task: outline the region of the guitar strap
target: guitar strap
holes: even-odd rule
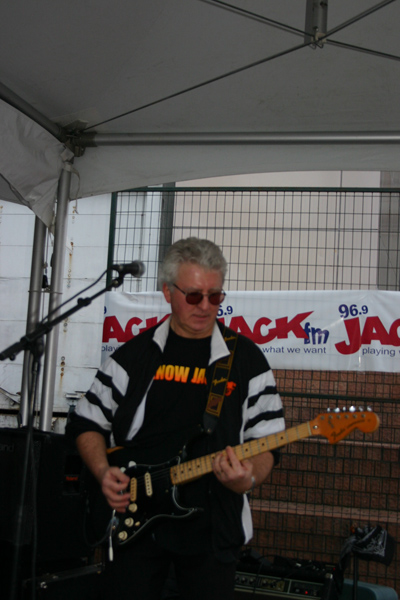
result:
[[[229,356],[223,358],[218,361],[215,366],[207,404],[203,418],[203,423],[206,433],[211,434],[214,430],[221,412],[228,382],[237,342],[238,334],[229,330],[225,327],[223,334],[224,340],[230,352]]]

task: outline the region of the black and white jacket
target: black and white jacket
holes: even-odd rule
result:
[[[162,361],[163,352],[169,333],[170,323],[169,319],[127,342],[105,361],[97,373],[94,382],[84,398],[79,401],[67,427],[67,434],[74,437],[86,431],[97,431],[104,435],[109,446],[120,445],[125,446],[134,445],[136,436],[143,424],[148,393],[155,374]],[[217,425],[207,441],[207,450],[212,452],[281,431],[285,428],[281,399],[277,392],[273,373],[263,353],[251,340],[239,334],[229,378],[230,386]],[[215,477],[210,477],[208,494],[213,494],[213,521],[215,525],[215,547],[222,551],[231,547],[239,547],[252,537],[252,521],[247,497],[235,494],[220,484]],[[211,339],[211,348],[206,381],[211,383],[215,362],[230,354],[222,335],[223,325],[216,321]]]

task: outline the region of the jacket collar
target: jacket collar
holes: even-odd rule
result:
[[[209,365],[229,355],[230,353],[225,342],[220,328],[220,324],[216,320],[211,337],[211,352],[209,361]],[[169,318],[156,328],[153,338],[154,341],[163,353],[169,333],[171,316]]]

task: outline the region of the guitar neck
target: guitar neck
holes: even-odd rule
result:
[[[291,443],[308,437],[312,435],[311,422],[307,422],[302,424],[277,433],[266,436],[234,447],[233,449],[237,457],[240,461],[254,457],[261,454],[284,446]],[[175,485],[187,483],[211,472],[212,472],[212,463],[217,453],[213,453],[208,455],[201,457],[173,466],[170,470],[171,481]]]

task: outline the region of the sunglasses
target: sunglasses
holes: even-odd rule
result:
[[[173,284],[174,287],[184,294],[186,298],[186,302],[191,305],[196,305],[202,302],[204,296],[208,297],[209,303],[216,306],[222,303],[226,295],[224,291],[216,292],[209,294],[203,294],[200,292],[185,292],[175,284]]]

